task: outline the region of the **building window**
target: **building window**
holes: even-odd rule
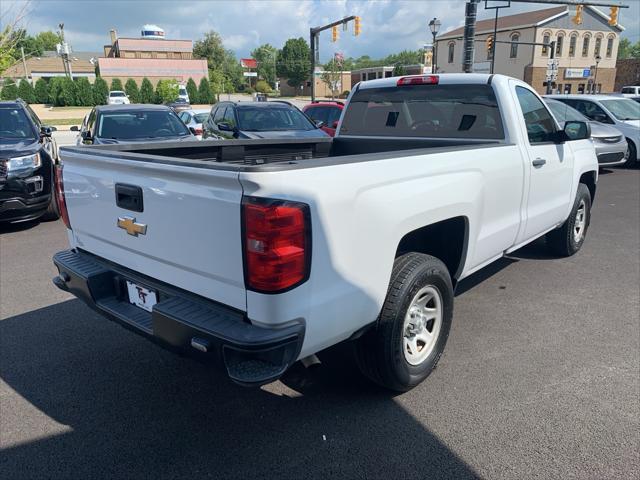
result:
[[[595,41],[594,53],[594,57],[600,56],[601,50],[601,43],[602,39],[601,37],[597,37]]]
[[[587,57],[588,55],[590,43],[590,36],[585,36],[583,40],[582,52],[582,56],[584,57]]]
[[[564,89],[564,94],[571,94],[572,89],[572,85],[570,84],[565,84]]]
[[[548,48],[546,45],[547,44],[549,44],[550,40],[550,34],[546,33],[545,33],[543,37],[543,44],[546,44],[542,48],[542,55],[544,56],[548,56]]]
[[[600,94],[602,90],[602,85],[603,84],[599,83],[597,85],[597,93]]]
[[[510,54],[510,58],[517,58],[518,50],[518,43],[516,42],[519,42],[520,36],[519,34],[513,34],[511,37]]]
[[[584,94],[585,92],[585,85],[584,83],[580,83],[579,85],[578,83],[578,93],[580,94]]]
[[[614,39],[610,37],[607,42],[606,57],[609,58],[612,56],[613,46],[613,41]]]
[[[558,85],[557,83],[557,88],[556,92],[559,94],[561,94],[563,91],[563,85],[564,84],[560,83]]]
[[[569,53],[569,57],[575,57],[575,53],[577,41],[577,34],[572,34],[570,40]]]
[[[556,42],[556,57],[560,57],[562,54],[563,45],[564,35],[558,35]]]
[[[448,45],[448,63],[452,64],[454,60],[455,46],[455,42],[450,42]]]

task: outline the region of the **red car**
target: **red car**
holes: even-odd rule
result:
[[[344,107],[344,103],[339,101],[316,101],[303,107],[303,112],[307,114],[314,122],[322,122],[321,129],[332,137],[334,136],[336,131],[341,114]]]

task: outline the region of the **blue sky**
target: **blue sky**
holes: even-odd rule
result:
[[[464,23],[464,0],[276,0],[208,0],[31,0],[28,13],[22,24],[32,33],[44,30],[55,30],[59,22],[64,22],[67,39],[76,51],[102,51],[102,45],[108,42],[110,29],[115,28],[122,37],[138,37],[142,25],[146,23],[157,24],[166,30],[167,38],[198,39],[207,31],[216,29],[222,36],[226,46],[236,52],[238,56],[249,56],[250,50],[263,43],[270,43],[280,49],[287,38],[301,36],[308,38],[309,27],[325,24],[348,15],[358,15],[362,17],[363,31],[360,37],[352,36],[352,25],[347,32],[341,31],[340,42],[330,43],[330,31],[321,34],[321,61],[325,61],[338,51],[347,56],[369,55],[375,58],[405,49],[419,49],[430,37],[427,25],[429,19],[436,17],[442,21],[442,32],[460,26]],[[627,30],[622,34],[633,42],[638,41],[640,28],[640,0],[625,0],[631,8],[622,10],[619,19]],[[550,7],[542,4],[512,4],[512,8],[501,11],[507,14]],[[12,2],[19,5],[23,0],[0,0],[5,17]],[[492,17],[492,11],[485,11],[482,1],[479,7],[479,18]]]

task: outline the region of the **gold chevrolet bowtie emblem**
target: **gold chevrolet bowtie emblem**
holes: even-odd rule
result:
[[[129,235],[138,236],[139,234],[144,235],[146,234],[147,226],[146,224],[136,223],[134,217],[124,216],[126,217],[119,217],[117,222],[117,226],[125,230]]]

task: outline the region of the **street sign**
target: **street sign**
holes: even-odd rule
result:
[[[257,72],[243,72],[243,76],[248,77],[257,77]]]

